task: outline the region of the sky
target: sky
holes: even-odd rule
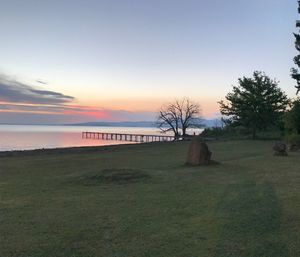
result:
[[[294,81],[290,77],[290,69],[293,65],[293,58],[296,54],[294,43],[295,21],[298,17],[296,0],[109,0],[0,0],[1,11],[0,20],[0,123],[31,124],[74,123],[92,121],[139,121],[154,120],[161,105],[183,97],[187,97],[200,104],[204,118],[213,119],[219,116],[218,103],[232,88],[241,76],[251,76],[254,70],[264,71],[267,75],[280,81],[280,87],[291,97],[295,97]]]

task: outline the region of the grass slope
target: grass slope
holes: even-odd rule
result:
[[[234,141],[209,143],[213,156],[221,164],[204,167],[183,167],[188,143],[163,143],[102,148],[98,150],[75,151],[71,153],[56,151],[0,158],[0,256],[7,257],[90,257],[94,256],[113,257],[153,257],[209,257],[246,256],[271,257],[300,256],[300,153],[293,153],[286,157],[274,157],[271,150],[272,142]]]

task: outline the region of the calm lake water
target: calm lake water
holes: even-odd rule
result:
[[[141,134],[159,135],[160,133],[157,128],[121,127],[106,127],[88,126],[90,127],[82,126],[55,126],[33,125],[0,125],[0,151],[23,150],[35,149],[68,147],[85,146],[97,146],[121,144],[128,144],[134,142],[126,142],[107,140],[83,139],[82,140],[81,133],[85,131],[96,132],[103,132]]]

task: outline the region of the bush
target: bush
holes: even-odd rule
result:
[[[294,145],[300,146],[300,134],[290,134],[286,136],[286,139],[289,144]]]
[[[242,126],[238,126],[234,127],[230,126],[225,126],[224,128],[218,127],[206,128],[201,134],[201,136],[210,138],[223,139],[251,139],[252,135],[251,130]],[[275,140],[282,139],[283,135],[281,130],[274,126],[273,127],[267,130],[257,132],[257,139],[264,140]]]
[[[223,127],[219,127],[205,128],[205,129],[201,134],[201,136],[206,137],[216,138],[219,139],[219,138],[224,139],[240,138],[246,132],[241,128],[235,128],[229,126],[222,128]]]
[[[291,110],[290,110],[286,113],[284,123],[286,132],[290,135],[292,136],[295,135],[299,135],[300,133],[300,100],[299,98],[293,102]]]

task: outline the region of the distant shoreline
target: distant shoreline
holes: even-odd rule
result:
[[[155,121],[118,121],[120,122],[114,121],[100,121],[98,122],[84,122],[78,123],[58,124],[16,124],[4,123],[0,123],[0,127],[2,125],[10,125],[19,126],[17,125],[24,126],[80,126],[85,127],[83,126],[94,127],[130,127],[135,128],[133,127],[148,128],[157,128],[157,125]],[[202,119],[201,122],[203,125],[203,127],[211,127],[216,126],[216,124],[221,120],[219,119]]]
[[[24,123],[24,124],[4,123],[0,123],[0,127],[1,125],[8,126],[64,126],[87,127],[131,127],[152,128],[156,128],[155,122],[87,122],[85,123],[81,123],[53,124],[30,124]]]

